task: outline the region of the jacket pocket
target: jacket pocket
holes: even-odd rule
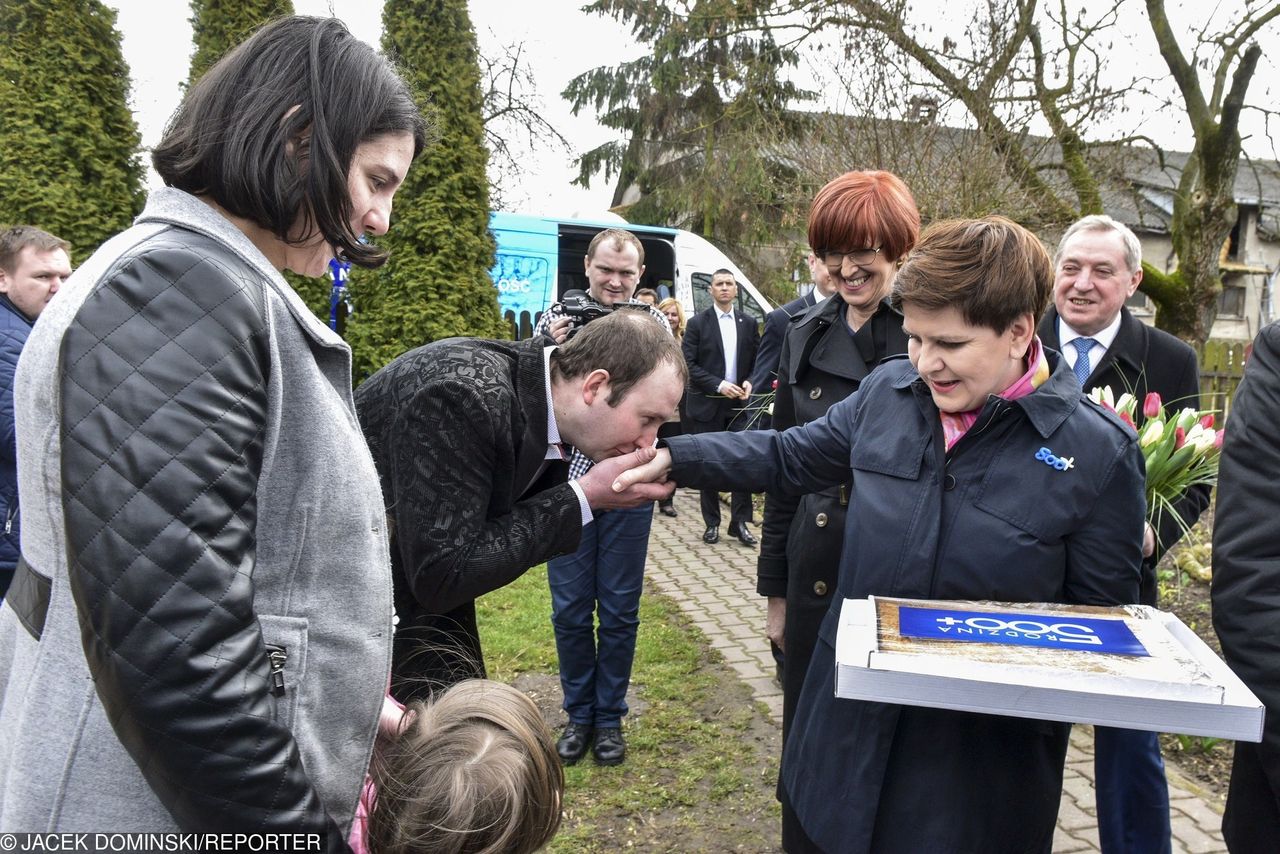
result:
[[[307,645],[308,623],[306,618],[269,615],[258,615],[269,669],[268,686],[269,693],[274,701],[275,721],[291,729],[296,717],[301,685],[304,679],[307,662]]]

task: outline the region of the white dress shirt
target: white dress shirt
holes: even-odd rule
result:
[[[556,346],[544,347],[544,377],[548,417],[547,431],[548,446],[542,467],[544,470],[549,461],[565,459],[565,450],[562,444],[555,416],[554,403],[551,390],[551,378],[550,357]],[[593,520],[594,516],[584,491],[575,479],[570,479],[568,482],[578,498],[583,528]],[[541,468],[537,476],[541,475]]]
[[[1095,343],[1089,351],[1089,365],[1091,370],[1096,369],[1114,341],[1119,329],[1122,317],[1118,312],[1111,324],[1092,336],[1085,336],[1075,331],[1059,316],[1058,320],[1059,348],[1069,367],[1073,369],[1078,358],[1078,350],[1073,346],[1069,346],[1070,342],[1080,337],[1091,337]]]
[[[736,321],[732,305],[728,312],[722,312],[717,305],[714,309],[718,319],[719,331],[724,351],[725,361],[725,367],[724,380],[729,383],[737,383],[737,337]]]

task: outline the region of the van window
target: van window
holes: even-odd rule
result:
[[[712,274],[696,272],[691,274],[691,282],[695,314],[712,306],[713,301],[709,291]],[[766,313],[754,298],[743,287],[739,286],[736,301],[736,310],[755,319],[758,326],[763,324],[764,318]]]

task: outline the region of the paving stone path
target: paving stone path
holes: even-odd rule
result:
[[[774,665],[764,633],[765,601],[755,593],[756,551],[723,534],[720,543],[712,547],[701,542],[702,527],[696,491],[679,490],[675,501],[680,515],[674,519],[655,513],[646,569],[647,577],[659,591],[673,598],[766,707],[774,721],[781,724],[782,692],[773,679]],[[1053,850],[1056,854],[1099,851],[1093,776],[1093,735],[1090,727],[1078,726],[1073,729],[1064,777],[1064,786]],[[1169,775],[1174,853],[1209,854],[1227,851],[1221,833],[1221,813],[1171,767]]]

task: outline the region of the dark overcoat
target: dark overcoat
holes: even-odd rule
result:
[[[1133,601],[1138,588],[1144,473],[1135,435],[1118,418],[1083,399],[1074,376],[1057,353],[1047,353],[1053,373],[1037,391],[1013,402],[990,397],[971,430],[946,452],[939,415],[927,387],[905,359],[886,362],[823,418],[792,430],[677,437],[669,441],[675,481],[685,486],[810,493],[854,477],[836,601],[873,595],[921,598],[1107,604]],[[823,622],[783,758],[783,785],[807,835],[823,850],[833,852],[1047,852],[1051,849],[1069,729],[1065,724],[839,699],[834,696],[834,639],[840,608],[833,607]],[[1035,459],[1041,447],[1072,462],[1064,471]]]
[[[1116,397],[1125,392],[1133,393],[1138,401],[1136,420],[1139,427],[1143,424],[1142,403],[1150,390],[1159,393],[1166,407],[1199,409],[1199,362],[1195,352],[1189,345],[1169,333],[1146,325],[1131,314],[1127,308],[1122,308],[1120,327],[1113,342],[1086,381],[1084,389],[1087,393],[1095,388],[1110,387]],[[1194,525],[1210,502],[1211,486],[1202,484],[1190,488],[1173,506],[1172,512],[1163,514],[1156,526],[1157,541],[1154,553],[1144,560],[1139,602],[1156,606],[1157,590],[1155,567],[1162,555]],[[1061,351],[1057,310],[1051,306],[1039,326],[1039,336],[1046,347]]]
[[[1280,323],[1264,327],[1256,338],[1242,381],[1234,396],[1222,451],[1213,536],[1212,615],[1225,660],[1267,707],[1263,737],[1260,744],[1237,742],[1222,832],[1232,853],[1275,852],[1280,834],[1280,541],[1275,534],[1280,503]]]
[[[820,626],[835,593],[850,484],[845,483],[799,498],[778,492],[767,494],[762,529],[757,591],[762,595],[786,597],[783,733],[787,733]],[[856,390],[862,381],[885,357],[906,353],[907,339],[902,330],[902,317],[885,300],[856,334],[851,334],[844,320],[846,305],[837,294],[793,320],[783,340],[774,405],[773,428],[780,430],[814,421]]]

